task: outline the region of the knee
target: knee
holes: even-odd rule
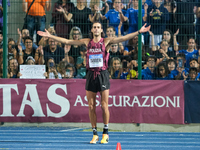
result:
[[[89,110],[91,111],[95,111],[95,108],[96,110],[95,104],[89,104]]]
[[[102,103],[101,101],[101,107],[103,111],[109,110],[108,109],[108,104],[107,103],[103,101]]]

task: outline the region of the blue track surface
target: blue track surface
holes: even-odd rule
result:
[[[0,127],[0,149],[19,150],[27,149],[28,150],[47,150],[51,149],[56,150],[61,150],[65,149],[70,150],[94,150],[98,149],[105,150],[116,150],[116,146],[119,141],[121,144],[122,150],[137,150],[135,149],[142,150],[146,149],[157,150],[190,150],[200,150],[200,133],[185,133],[153,132],[109,132],[110,140],[108,144],[88,144],[92,137],[92,132],[83,132],[81,128],[75,128],[53,127]],[[102,136],[99,131],[100,140]]]

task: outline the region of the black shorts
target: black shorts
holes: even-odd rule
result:
[[[86,84],[85,88],[87,91],[91,91],[95,93],[97,93],[99,91],[103,91],[109,89],[110,89],[109,73],[107,70],[103,70],[102,72],[101,70],[99,75],[98,73],[95,79],[94,76],[95,75],[93,71],[88,71],[86,75]]]

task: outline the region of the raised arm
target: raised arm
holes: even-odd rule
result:
[[[50,11],[51,9],[51,0],[47,0],[49,1],[46,1],[46,5],[45,6],[47,11]]]
[[[145,23],[143,27],[142,25],[142,28],[139,30],[133,33],[128,34],[124,36],[111,38],[109,42],[109,44],[113,44],[121,42],[126,41],[133,38],[135,36],[140,35],[138,34],[143,33],[149,31],[151,26],[145,27],[146,25]]]
[[[174,44],[173,42],[174,46],[174,51],[178,51],[178,46],[176,36],[177,36],[179,32],[179,28],[174,35],[173,40]]]
[[[22,5],[23,11],[26,12],[28,8],[28,2],[25,1],[25,0],[21,1],[23,2]]]
[[[89,39],[74,40],[70,40],[63,38],[52,35],[45,29],[45,32],[39,31],[37,33],[38,35],[49,38],[56,40],[55,41],[69,45],[79,45],[77,46],[83,45],[87,45],[89,43]]]

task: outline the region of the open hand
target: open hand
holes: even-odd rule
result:
[[[45,29],[45,32],[41,31],[38,31],[37,34],[41,36],[49,38],[51,34]]]
[[[139,31],[141,33],[142,33],[146,32],[150,30],[151,25],[147,26],[149,27],[144,27],[146,26],[146,22],[141,28]]]

